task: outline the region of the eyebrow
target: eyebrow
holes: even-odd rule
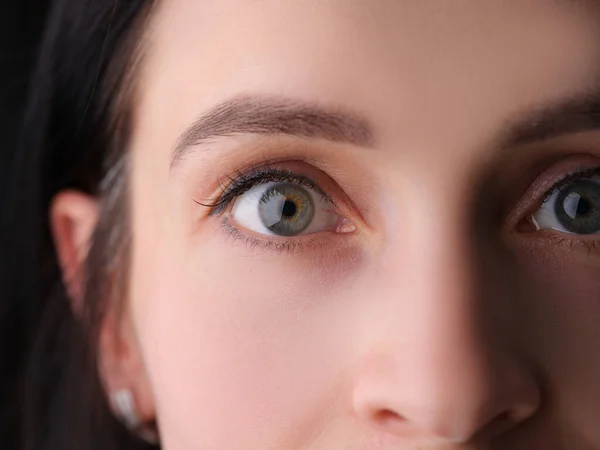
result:
[[[328,108],[318,105],[280,97],[261,95],[238,95],[215,106],[191,124],[180,137],[174,150],[172,158],[172,166],[185,157],[193,148],[214,138],[239,134],[286,135],[304,138],[321,139],[364,147],[373,147],[375,143],[373,127],[365,118],[353,113],[339,109]]]
[[[366,118],[350,112],[285,98],[266,95],[238,95],[216,105],[191,124],[180,137],[174,150],[172,160],[173,167],[197,146],[214,138],[230,136],[237,134],[288,135],[304,138],[321,139],[364,147],[375,147],[374,128]],[[516,119],[508,122],[498,140],[500,149],[513,148],[581,132],[600,130],[600,91],[587,91],[560,101],[536,107]]]
[[[600,91],[588,91],[551,104],[535,108],[507,125],[500,138],[501,148],[509,148],[522,146],[545,140],[553,139],[572,134],[589,131],[600,130]]]

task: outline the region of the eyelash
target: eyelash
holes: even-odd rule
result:
[[[256,186],[272,182],[289,182],[299,184],[315,191],[326,201],[333,207],[337,207],[332,198],[314,182],[306,176],[284,169],[261,166],[257,168],[252,168],[247,172],[236,171],[236,175],[228,177],[226,182],[220,182],[222,193],[221,195],[208,203],[203,203],[196,201],[197,204],[211,209],[209,215],[212,216],[222,214],[234,200]]]
[[[332,209],[338,209],[335,201],[309,177],[284,169],[262,165],[258,167],[254,167],[245,172],[236,171],[234,176],[230,176],[225,180],[220,182],[222,194],[207,203],[203,203],[195,200],[197,204],[210,209],[209,216],[223,215],[235,200],[254,187],[263,184],[274,182],[289,182],[298,184],[313,190],[320,195],[322,199],[331,205]],[[226,233],[235,240],[243,240],[253,251],[258,247],[268,250],[274,250],[280,253],[298,251],[314,243],[321,242],[318,238],[303,235],[303,239],[285,239],[281,238],[275,239],[258,238],[245,233],[240,230],[225,217],[220,225]]]
[[[544,195],[539,203],[539,206],[543,204],[554,194],[569,184],[573,182],[593,177],[594,176],[600,175],[600,166],[584,169],[574,171],[566,175],[554,184]]]

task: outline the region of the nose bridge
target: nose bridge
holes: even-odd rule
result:
[[[428,324],[434,325],[440,332],[447,331],[453,336],[457,329],[470,333],[478,323],[478,313],[482,305],[478,298],[481,284],[482,268],[488,266],[481,258],[484,253],[476,251],[475,233],[468,198],[460,187],[442,183],[437,176],[438,183],[424,183],[416,189],[420,195],[399,196],[399,202],[405,203],[408,196],[408,204],[396,205],[395,210],[407,210],[411,212],[397,219],[388,232],[389,238],[381,259],[381,294],[391,307],[409,308],[416,316],[426,316]],[[425,332],[428,328],[420,324],[420,328]],[[494,286],[486,286],[492,291]]]
[[[488,333],[489,329],[484,324],[486,305],[480,282],[481,268],[488,264],[479,260],[481,254],[475,251],[465,206],[443,196],[441,201],[431,200],[428,205],[434,209],[435,215],[429,211],[417,211],[411,218],[416,222],[410,225],[410,235],[395,248],[390,247],[387,251],[393,253],[381,275],[386,279],[380,284],[386,288],[381,294],[389,308],[387,317],[393,318],[397,308],[412,318],[402,339],[409,340],[416,351],[407,363],[413,368],[414,375],[429,383],[416,385],[427,386],[427,391],[441,400],[445,395],[450,403],[454,395],[463,395],[461,388],[471,392],[482,388],[480,380],[485,378],[485,372],[492,363],[490,359],[494,353],[491,349],[496,338]],[[447,389],[448,379],[460,380],[452,390]],[[419,219],[429,213],[430,218],[420,226]],[[486,290],[494,291],[495,287],[487,285]]]
[[[444,281],[471,281],[474,258],[474,228],[473,217],[475,217],[473,187],[469,184],[471,170],[466,165],[448,164],[441,164],[434,167],[422,167],[424,163],[420,160],[406,162],[413,170],[406,169],[402,177],[392,177],[387,192],[388,196],[385,200],[391,207],[387,209],[386,249],[383,253],[382,263],[385,269],[395,274],[397,279],[398,267],[404,267],[409,260],[410,267],[419,270],[404,272],[418,279],[419,275],[435,272],[438,287]]]
[[[370,420],[398,433],[418,430],[440,436],[453,441],[465,441],[489,426],[504,428],[528,416],[536,409],[538,393],[533,381],[516,360],[502,348],[502,340],[485,321],[486,302],[502,300],[497,294],[488,296],[485,292],[503,290],[502,286],[481,285],[482,268],[491,266],[481,259],[486,252],[476,251],[468,207],[460,202],[461,197],[445,191],[437,196],[429,194],[427,200],[411,206],[412,212],[404,223],[404,230],[396,230],[404,237],[391,240],[382,257],[375,303],[381,305],[378,330],[357,385],[356,405]]]

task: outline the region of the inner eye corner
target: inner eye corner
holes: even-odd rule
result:
[[[519,219],[516,222],[515,228],[517,232],[525,234],[531,234],[537,232],[539,230],[534,221],[535,220],[532,214],[527,214],[526,216]]]

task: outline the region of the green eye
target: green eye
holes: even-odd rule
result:
[[[339,219],[339,215],[332,211],[330,203],[312,189],[293,182],[271,182],[255,186],[236,199],[232,211],[232,217],[236,224],[261,234],[287,237],[334,229]]]
[[[258,206],[258,214],[263,225],[276,235],[285,236],[291,236],[299,234],[308,228],[314,218],[315,212],[315,207],[311,196],[304,187],[290,183],[282,183],[274,186],[267,190],[261,197]]]

